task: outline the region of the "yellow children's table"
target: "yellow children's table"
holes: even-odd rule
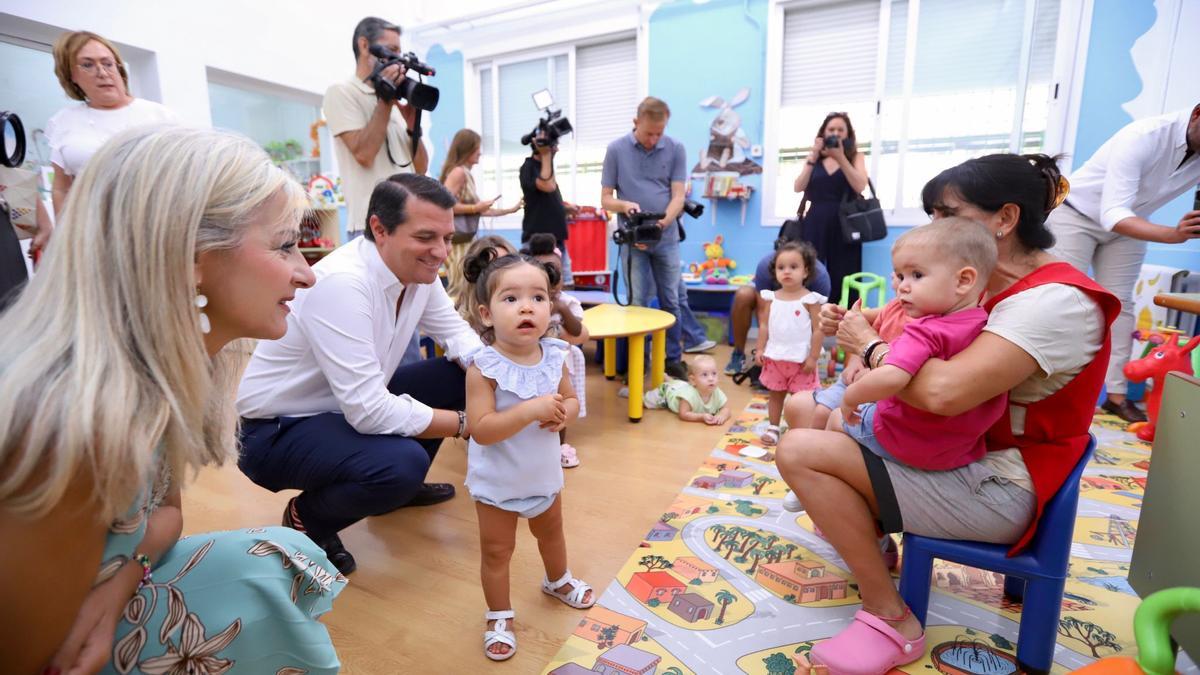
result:
[[[628,370],[629,418],[632,423],[640,421],[643,413],[644,337],[652,333],[651,362],[651,387],[657,387],[663,383],[666,354],[666,329],[675,324],[675,316],[661,310],[632,306],[625,307],[613,304],[601,304],[584,311],[583,321],[592,339],[604,339],[604,373],[609,380],[616,376],[616,339],[628,337]]]

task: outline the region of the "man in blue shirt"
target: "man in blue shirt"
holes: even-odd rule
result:
[[[633,132],[610,143],[603,163],[601,205],[605,210],[628,216],[640,211],[666,213],[657,224],[663,231],[661,240],[648,245],[626,246],[623,255],[632,255],[632,275],[633,303],[644,306],[648,304],[651,293],[656,289],[660,309],[679,317],[681,300],[679,294],[681,274],[679,217],[684,207],[687,176],[686,152],[682,144],[663,134],[670,114],[667,104],[660,99],[648,97],[639,104]],[[667,330],[667,373],[675,378],[686,379],[687,370],[681,359],[680,321]]]

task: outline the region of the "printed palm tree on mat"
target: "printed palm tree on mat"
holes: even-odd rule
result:
[[[1121,645],[1116,642],[1116,636],[1095,623],[1080,620],[1067,615],[1059,620],[1058,633],[1067,638],[1081,642],[1089,648],[1093,657],[1100,657],[1099,648],[1106,647],[1118,652],[1122,650]]]
[[[767,476],[760,476],[752,482],[754,495],[760,495],[763,488],[767,485],[777,482],[776,480]]]
[[[639,560],[638,564],[646,568],[647,573],[657,569],[668,569],[673,568],[673,563],[662,556],[658,555],[648,555],[643,557]]]
[[[721,610],[715,621],[716,625],[722,625],[728,605],[737,601],[737,598],[733,594],[726,590],[722,589],[715,594],[715,599],[721,606]]]

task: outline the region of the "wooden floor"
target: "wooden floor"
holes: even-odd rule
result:
[[[543,571],[534,538],[522,526],[512,567],[512,599],[516,614],[518,654],[505,663],[491,663],[482,654],[484,600],[478,579],[478,536],[473,504],[462,485],[466,467],[466,443],[452,440],[444,443],[428,480],[454,483],[460,491],[455,500],[431,507],[405,509],[358,523],[341,533],[345,544],[358,560],[358,570],[325,619],[347,674],[429,673],[540,673],[583,614],[541,593]],[[568,440],[578,448],[582,466],[567,471],[563,502],[572,572],[602,592],[657,519],[720,438],[721,428],[682,422],[667,411],[648,411],[640,424],[627,422],[627,400],[616,397],[619,382],[607,381],[589,359],[587,417],[568,430]],[[184,492],[185,533],[278,524],[284,504],[293,492],[274,494],[256,486],[231,465],[202,473]],[[751,390],[721,376],[735,416],[748,404]],[[720,367],[728,360],[729,348],[724,345],[713,351]]]

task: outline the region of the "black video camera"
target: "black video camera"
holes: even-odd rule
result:
[[[690,217],[698,219],[703,213],[705,208],[703,204],[690,199],[686,199],[684,204],[683,211],[685,213]]]
[[[534,129],[521,137],[520,142],[524,145],[533,145],[537,147],[556,147],[561,136],[573,132],[573,128],[568,118],[562,116],[561,110],[556,111],[551,109],[553,98],[548,90],[541,90],[533,94],[535,105],[541,110],[545,112],[545,117],[539,120]]]
[[[623,214],[618,216],[618,229],[613,232],[613,241],[618,245],[632,244],[631,245],[656,243],[661,240],[663,235],[663,229],[658,224],[667,214],[659,212],[638,212],[627,216]]]
[[[422,76],[433,76],[437,73],[433,68],[420,61],[413,52],[398,54],[379,44],[372,44],[368,51],[378,59],[372,73],[365,79],[373,84],[377,98],[387,102],[402,100],[422,110],[431,111],[435,109],[439,101],[440,91],[436,88],[405,76],[398,82],[394,83],[381,77],[380,73],[386,68],[394,64],[398,64]]]

